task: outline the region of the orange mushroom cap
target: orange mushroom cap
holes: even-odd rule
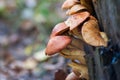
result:
[[[76,13],[81,11],[85,11],[86,10],[87,12],[87,8],[82,5],[78,4],[74,5],[73,7],[70,7],[72,8],[68,10],[66,14],[71,15],[75,14]]]
[[[63,49],[67,47],[71,42],[71,38],[68,36],[56,36],[52,38],[51,38],[48,43],[46,49],[46,51],[45,51],[47,55],[52,55],[56,53],[61,51]]]
[[[67,0],[63,3],[62,8],[63,9],[68,9],[72,7],[74,5],[78,3],[80,3],[80,1],[78,0]]]
[[[60,22],[62,23],[57,24],[53,29],[51,34],[50,37],[51,39],[53,37],[61,34],[70,29],[69,28],[64,22]]]
[[[81,12],[70,16],[67,20],[66,22],[65,20],[65,24],[70,27],[70,30],[72,30],[77,27],[85,21],[90,15],[90,13],[86,11],[82,12]]]

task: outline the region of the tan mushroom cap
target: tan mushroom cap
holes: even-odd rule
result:
[[[93,16],[92,15],[88,18],[91,20],[93,20],[97,22],[98,23],[97,19]]]
[[[73,72],[71,72],[66,78],[65,80],[79,80],[79,76],[78,76]]]
[[[51,38],[58,35],[62,34],[66,31],[70,29],[69,28],[64,22],[60,22],[62,23],[57,24],[53,29],[51,34],[50,37]]]
[[[79,4],[74,5],[71,9],[68,10],[66,14],[71,15],[84,10],[87,10],[87,8]]]
[[[69,9],[74,5],[78,3],[80,3],[80,1],[78,0],[67,0],[63,3],[62,8],[63,9]]]
[[[70,30],[72,30],[77,27],[85,21],[90,15],[90,13],[86,11],[78,13],[77,13],[73,15],[70,16],[67,20],[66,22],[65,20],[65,24],[70,27]]]
[[[82,64],[86,65],[86,61],[84,57],[85,56],[85,52],[79,49],[75,48],[70,48],[68,47],[60,51],[62,56],[64,56],[66,58],[73,60],[77,60]]]
[[[94,20],[89,20],[83,24],[81,32],[82,32],[82,36],[84,40],[84,41],[90,45],[95,46],[106,46],[107,44],[104,40],[100,34],[100,32],[98,28],[98,23]]]
[[[47,55],[52,55],[58,52],[67,47],[67,44],[68,46],[71,42],[71,38],[68,36],[56,36],[52,38],[51,38],[48,43],[46,49],[46,51],[45,51]]]
[[[91,0],[80,0],[81,5],[85,6],[90,13],[93,13],[92,2]]]

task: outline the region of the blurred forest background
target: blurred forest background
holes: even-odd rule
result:
[[[54,56],[54,59],[44,55],[44,51],[49,37],[48,37],[53,27],[59,22],[63,21],[66,17],[65,18],[65,14],[61,9],[61,5],[63,1],[64,0],[0,0],[0,80],[54,80],[54,76],[53,76],[56,70],[62,68],[64,69],[66,65],[65,66],[65,61],[66,61],[63,57],[57,56],[59,55]]]

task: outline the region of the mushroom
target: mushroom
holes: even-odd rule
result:
[[[70,16],[67,20],[66,22],[65,20],[65,24],[70,27],[70,30],[72,30],[77,27],[85,21],[90,15],[90,13],[86,11],[82,11],[84,12],[77,13],[73,15]]]
[[[68,10],[66,14],[71,15],[72,15],[78,12],[82,11],[87,10],[87,8],[79,4],[74,5],[71,9]]]
[[[69,27],[63,22],[62,22],[58,24],[53,28],[51,35],[50,34],[50,38],[51,38],[55,36],[60,35],[67,31],[68,29],[69,31]]]
[[[75,37],[79,39],[83,40],[81,33],[81,30],[82,26],[81,25],[77,27],[70,31],[71,34]]]
[[[67,0],[63,3],[62,8],[63,9],[70,9],[73,5],[78,4],[81,2],[78,0]]]
[[[89,20],[83,24],[81,32],[82,32],[82,36],[85,42],[89,44],[89,45],[96,46],[107,46],[107,44],[104,40],[100,34],[100,32],[98,28],[98,23],[94,20],[90,20],[92,19]]]
[[[105,32],[100,32],[101,37],[103,38],[105,42],[108,42],[108,38]]]
[[[63,3],[62,8],[63,9],[69,9],[74,5],[78,3],[80,3],[80,1],[78,0],[67,0]]]
[[[71,72],[66,78],[65,80],[79,80],[79,77],[73,72]]]
[[[72,38],[72,41],[70,45],[71,45],[75,48],[82,50],[84,50],[84,45],[85,43],[81,40],[77,38],[74,37],[70,37]]]
[[[86,61],[84,57],[85,56],[85,52],[79,49],[74,48],[70,48],[68,47],[66,48],[61,51],[60,50],[61,55],[65,57],[66,58],[73,60],[77,60],[81,63],[79,64],[83,64],[86,65]]]
[[[61,51],[63,49],[67,47],[67,44],[68,46],[71,42],[71,38],[68,36],[56,36],[52,38],[48,41],[48,43],[46,49],[46,51],[45,51],[47,55],[52,55],[56,53]]]
[[[92,2],[92,0],[80,0],[81,5],[85,6],[90,13],[93,13]]]
[[[96,18],[94,16],[90,15],[89,18],[90,20],[94,20],[94,21],[98,22]]]
[[[71,68],[72,66],[72,68],[74,72],[75,73],[79,73],[80,74],[79,78],[84,78],[88,80],[89,80],[88,69],[86,65],[82,65],[74,62],[72,62],[68,64]]]

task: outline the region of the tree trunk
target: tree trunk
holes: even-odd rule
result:
[[[120,8],[119,3],[120,5],[120,0],[92,0],[93,4],[93,7],[95,11],[95,13],[97,17],[99,22],[100,28],[103,31],[105,31],[109,38],[110,43],[109,44],[107,48],[103,48],[103,47],[98,49],[98,53],[94,52],[91,52],[95,54],[96,55],[92,55],[95,57],[92,57],[92,61],[91,62],[91,58],[87,58],[89,69],[90,76],[90,80],[120,80],[120,30],[119,32],[120,28]],[[92,70],[90,69],[91,67],[92,69]],[[87,54],[90,55],[92,54]],[[90,57],[89,55],[88,57]]]
[[[115,45],[117,45],[120,49],[120,40],[119,42],[120,38],[120,30],[119,32],[120,28],[120,7],[119,3],[120,5],[120,0],[93,0],[94,7],[99,21],[101,27],[103,27],[103,29],[107,34],[109,36],[109,40],[110,38],[112,40],[112,44]]]

